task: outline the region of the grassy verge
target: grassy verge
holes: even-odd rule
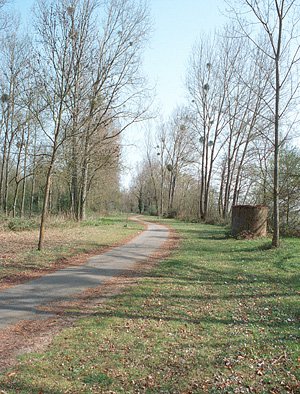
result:
[[[56,338],[46,353],[25,355],[18,366],[0,377],[0,388],[7,393],[41,393],[45,394],[74,393],[299,393],[299,319],[299,269],[300,239],[285,239],[281,250],[268,249],[269,240],[241,240],[227,239],[223,228],[196,224],[186,224],[173,221],[172,224],[183,237],[180,247],[170,258],[162,262],[136,285],[97,309],[93,317],[80,320],[74,328],[66,330]]]
[[[65,221],[55,220],[49,223],[46,233],[44,248],[41,252],[37,251],[38,233],[38,229],[33,227],[29,230],[22,227],[22,231],[10,230],[6,228],[0,229],[0,286],[23,280],[29,277],[34,273],[41,272],[64,264],[68,258],[93,251],[97,251],[104,249],[124,240],[138,233],[143,228],[139,223],[131,222],[127,225],[126,217],[114,217],[98,218],[79,223],[72,221]]]

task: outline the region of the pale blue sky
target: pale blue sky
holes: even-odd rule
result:
[[[156,83],[157,87],[157,97],[159,104],[165,115],[170,113],[174,107],[182,101],[185,95],[184,82],[188,61],[193,45],[203,32],[213,31],[224,23],[225,19],[221,12],[225,9],[225,4],[223,0],[149,0],[150,4],[154,23],[154,31],[151,38],[148,49],[145,55],[145,71],[152,83]]]
[[[166,120],[175,108],[186,101],[186,90],[184,84],[188,61],[194,44],[201,34],[212,32],[222,26],[227,21],[224,16],[225,4],[224,0],[149,0],[154,24],[154,30],[147,50],[145,54],[144,69],[151,85],[156,85],[156,99],[154,105],[158,108],[162,117]],[[145,133],[149,131],[149,126],[137,125],[127,132],[123,141],[135,145],[124,149],[125,160],[134,171],[144,151]],[[123,184],[127,186],[131,178],[132,171],[123,174]],[[152,133],[157,132],[152,122]]]
[[[203,33],[213,32],[224,24],[226,19],[223,15],[225,4],[224,0],[148,0],[153,22],[153,31],[144,56],[144,70],[151,86],[156,86],[156,94],[155,107],[160,108],[161,116],[167,118],[175,107],[184,101],[186,93],[184,86],[185,75],[189,57],[194,43]],[[141,157],[144,128],[141,124],[133,127],[124,134],[124,143],[131,146],[124,149],[125,162],[133,169]],[[35,0],[10,0],[11,4],[20,12],[24,21],[30,21],[28,14]],[[125,185],[129,183],[130,175],[124,173]]]
[[[144,69],[151,85],[156,85],[157,99],[157,104],[162,110],[162,115],[166,115],[170,113],[175,106],[182,101],[185,95],[184,84],[185,72],[191,50],[193,45],[198,37],[204,32],[208,32],[220,27],[224,23],[225,19],[222,13],[225,7],[225,0],[148,0],[151,12],[153,23],[153,31],[144,58]],[[19,11],[24,21],[30,22],[30,16],[28,15],[35,0],[9,0],[11,6]]]

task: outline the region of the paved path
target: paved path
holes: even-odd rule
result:
[[[45,313],[35,309],[39,306],[45,305],[50,302],[57,301],[66,300],[75,294],[83,291],[89,288],[97,287],[102,283],[120,274],[134,269],[134,263],[145,261],[160,248],[169,235],[168,229],[164,226],[148,223],[148,228],[139,235],[125,245],[115,248],[105,253],[92,257],[83,265],[69,267],[44,276],[38,279],[30,281],[24,284],[18,285],[1,292],[0,293],[0,329],[12,324],[16,323],[21,320],[37,319],[45,317]]]

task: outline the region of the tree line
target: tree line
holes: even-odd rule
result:
[[[16,17],[5,13],[5,0],[0,0],[0,59],[1,118],[0,137],[0,210],[4,216],[22,217],[40,214],[39,250],[43,246],[46,218],[49,213],[62,213],[79,221],[85,219],[87,209],[111,209],[120,199],[121,133],[131,125],[148,117],[149,90],[141,71],[141,56],[151,28],[147,4],[142,0],[36,0],[32,14],[32,29],[26,33]],[[231,22],[213,35],[202,35],[193,47],[186,72],[186,90],[188,99],[185,105],[176,109],[170,119],[157,122],[155,137],[147,137],[144,160],[128,193],[122,193],[127,209],[205,221],[228,221],[233,204],[264,204],[269,206],[273,233],[273,246],[279,246],[279,229],[297,228],[299,212],[299,151],[291,142],[298,129],[299,81],[299,6],[296,0],[227,0]]]
[[[202,35],[193,47],[186,72],[186,87],[188,102],[180,108],[175,109],[170,119],[158,124],[155,138],[147,142],[145,158],[128,195],[128,200],[132,207],[137,203],[140,212],[145,211],[155,214],[207,221],[228,221],[233,204],[261,204],[270,206],[270,224],[273,231],[273,246],[279,246],[279,230],[295,229],[299,231],[300,151],[292,142],[292,138],[297,134],[299,106],[299,43],[299,3],[291,0],[274,0],[270,1],[246,0],[242,2],[228,2],[231,21],[222,29],[210,36]]]
[[[94,205],[100,202],[95,195],[105,196],[109,205],[112,193],[119,193],[119,178],[121,143],[120,137],[122,132],[133,123],[142,120],[147,112],[148,92],[140,70],[141,56],[149,31],[150,21],[147,7],[143,1],[123,0],[108,0],[102,3],[95,0],[36,0],[32,15],[32,30],[26,34],[15,16],[5,15],[5,1],[1,1],[1,14],[3,18],[0,54],[1,123],[0,134],[1,147],[0,158],[0,210],[5,215],[20,216],[41,214],[39,249],[43,247],[46,218],[49,212],[66,214],[77,220],[85,220],[87,204]]]

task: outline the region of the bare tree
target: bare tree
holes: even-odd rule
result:
[[[166,128],[165,124],[161,124],[158,133],[156,137],[157,140],[156,145],[156,154],[158,159],[159,165],[159,180],[160,178],[159,187],[159,215],[164,216],[165,211],[164,194],[164,190],[167,171],[167,160],[166,137]]]
[[[299,64],[299,56],[300,52],[299,41],[299,5],[296,0],[243,0],[242,4],[231,3],[231,10],[234,14],[239,26],[239,31],[243,33],[250,41],[266,58],[266,62],[261,64],[262,69],[271,62],[272,66],[272,76],[269,83],[273,90],[273,99],[266,102],[268,106],[274,130],[272,141],[274,149],[273,194],[273,224],[274,230],[272,242],[273,247],[279,247],[279,230],[280,226],[279,213],[279,165],[280,147],[282,143],[284,134],[283,119],[291,105],[294,101],[299,87],[299,81],[295,76],[295,70]],[[244,12],[239,12],[241,4]]]
[[[145,87],[145,81],[140,72],[140,59],[142,50],[149,31],[149,21],[147,8],[143,2],[135,2],[131,0],[110,0],[104,10],[106,17],[98,44],[93,54],[95,65],[86,114],[84,121],[86,129],[84,136],[83,146],[80,208],[80,220],[84,219],[87,196],[87,186],[90,161],[95,147],[100,148],[102,144],[114,139],[133,123],[143,120],[148,109],[147,100],[148,91]],[[103,136],[97,142],[94,136],[100,128]]]
[[[216,163],[221,151],[222,143],[222,136],[228,123],[227,108],[227,103],[226,99],[228,94],[229,84],[235,68],[230,64],[229,52],[231,48],[225,48],[224,51],[216,41],[220,41],[220,37],[215,36],[214,39],[208,37],[204,37],[198,42],[193,50],[187,76],[187,87],[191,98],[192,124],[194,132],[193,138],[195,147],[199,155],[200,188],[199,197],[199,216],[202,220],[206,219],[208,213],[209,199],[213,174]]]
[[[189,120],[188,116],[184,111],[177,109],[168,124],[167,145],[166,143],[167,157],[167,168],[169,175],[168,200],[168,214],[171,215],[174,208],[174,202],[175,190],[178,179],[187,165],[193,162],[193,156],[192,149],[189,126]]]
[[[96,172],[103,168],[103,163],[107,161],[108,146],[111,142],[111,161],[118,160],[119,151],[115,149],[115,142],[120,134],[133,123],[142,119],[147,109],[145,82],[139,71],[141,51],[149,29],[149,22],[147,9],[142,1],[136,2],[129,0],[111,0],[100,5],[96,0],[72,2],[72,6],[68,8],[71,24],[70,28],[72,45],[72,56],[74,79],[70,89],[69,109],[71,113],[71,124],[69,130],[70,140],[69,144],[70,156],[69,165],[71,173],[71,200],[73,216],[78,220],[84,220],[89,189],[90,179],[94,178]],[[95,157],[99,158],[99,152],[105,152],[104,160],[100,159],[99,166],[95,165]],[[99,30],[97,25],[99,11],[103,17],[102,24]]]
[[[36,113],[41,127],[50,144],[50,148],[47,153],[49,158],[44,193],[43,209],[42,209],[38,249],[42,250],[45,233],[45,224],[49,203],[49,196],[52,176],[57,155],[59,149],[62,145],[66,138],[66,130],[70,120],[70,116],[67,110],[67,103],[74,75],[72,67],[73,66],[72,57],[72,41],[70,40],[71,22],[66,3],[55,0],[51,3],[41,0],[37,3],[36,16],[36,28],[37,36],[40,41],[39,52],[37,52],[37,60],[39,68],[36,72],[36,76],[38,83],[42,89],[40,98],[43,103],[44,111]],[[45,111],[47,116],[43,118]]]
[[[36,10],[36,29],[39,46],[36,55],[38,66],[36,72],[37,85],[41,87],[41,97],[38,108],[35,113],[45,137],[48,141],[48,167],[44,192],[44,200],[41,218],[39,249],[42,248],[46,218],[48,209],[51,180],[57,157],[63,151],[70,170],[70,188],[72,212],[76,219],[84,220],[88,193],[97,173],[103,170],[103,166],[109,166],[119,163],[119,135],[131,124],[142,119],[147,109],[145,97],[147,91],[142,77],[139,71],[141,51],[148,32],[149,24],[147,9],[142,1],[136,2],[132,0],[110,0],[102,4],[94,0],[50,1],[39,0]],[[99,11],[103,19],[99,29]]]
[[[228,53],[229,59],[234,71],[227,90],[226,97],[228,122],[223,139],[223,167],[220,188],[219,206],[222,217],[226,218],[231,209],[231,205],[237,204],[240,194],[241,183],[242,181],[241,177],[245,163],[251,158],[252,145],[254,140],[260,138],[263,130],[271,125],[265,119],[266,106],[264,102],[267,98],[269,93],[268,88],[268,75],[261,72],[260,64],[262,57],[256,49],[252,55],[255,61],[250,65],[248,59],[251,54],[251,47],[243,40],[239,40],[236,46],[230,44]],[[236,38],[226,38],[225,42],[229,40],[235,42]]]
[[[0,180],[0,185],[1,205],[6,215],[8,214],[9,210],[8,198],[11,191],[11,187],[15,182],[14,200],[13,204],[15,208],[18,194],[18,189],[22,179],[19,175],[22,163],[21,158],[23,154],[24,143],[24,129],[27,121],[26,116],[26,111],[23,104],[23,83],[29,75],[27,69],[28,63],[29,47],[26,40],[19,37],[17,31],[12,34],[8,35],[3,38],[2,53],[1,78],[1,85],[2,94],[1,98],[2,104],[2,128],[0,134],[0,139],[2,139],[2,154]],[[17,168],[13,168],[15,160]],[[14,208],[14,216],[16,212]]]
[[[156,145],[156,149],[153,152],[154,144],[152,140],[149,136],[151,135],[149,133],[148,135],[148,139],[146,142],[146,161],[148,165],[150,174],[150,177],[152,184],[154,196],[156,214],[158,215],[159,213],[159,183],[158,185],[159,179],[159,167],[157,157],[157,153],[158,145]]]

